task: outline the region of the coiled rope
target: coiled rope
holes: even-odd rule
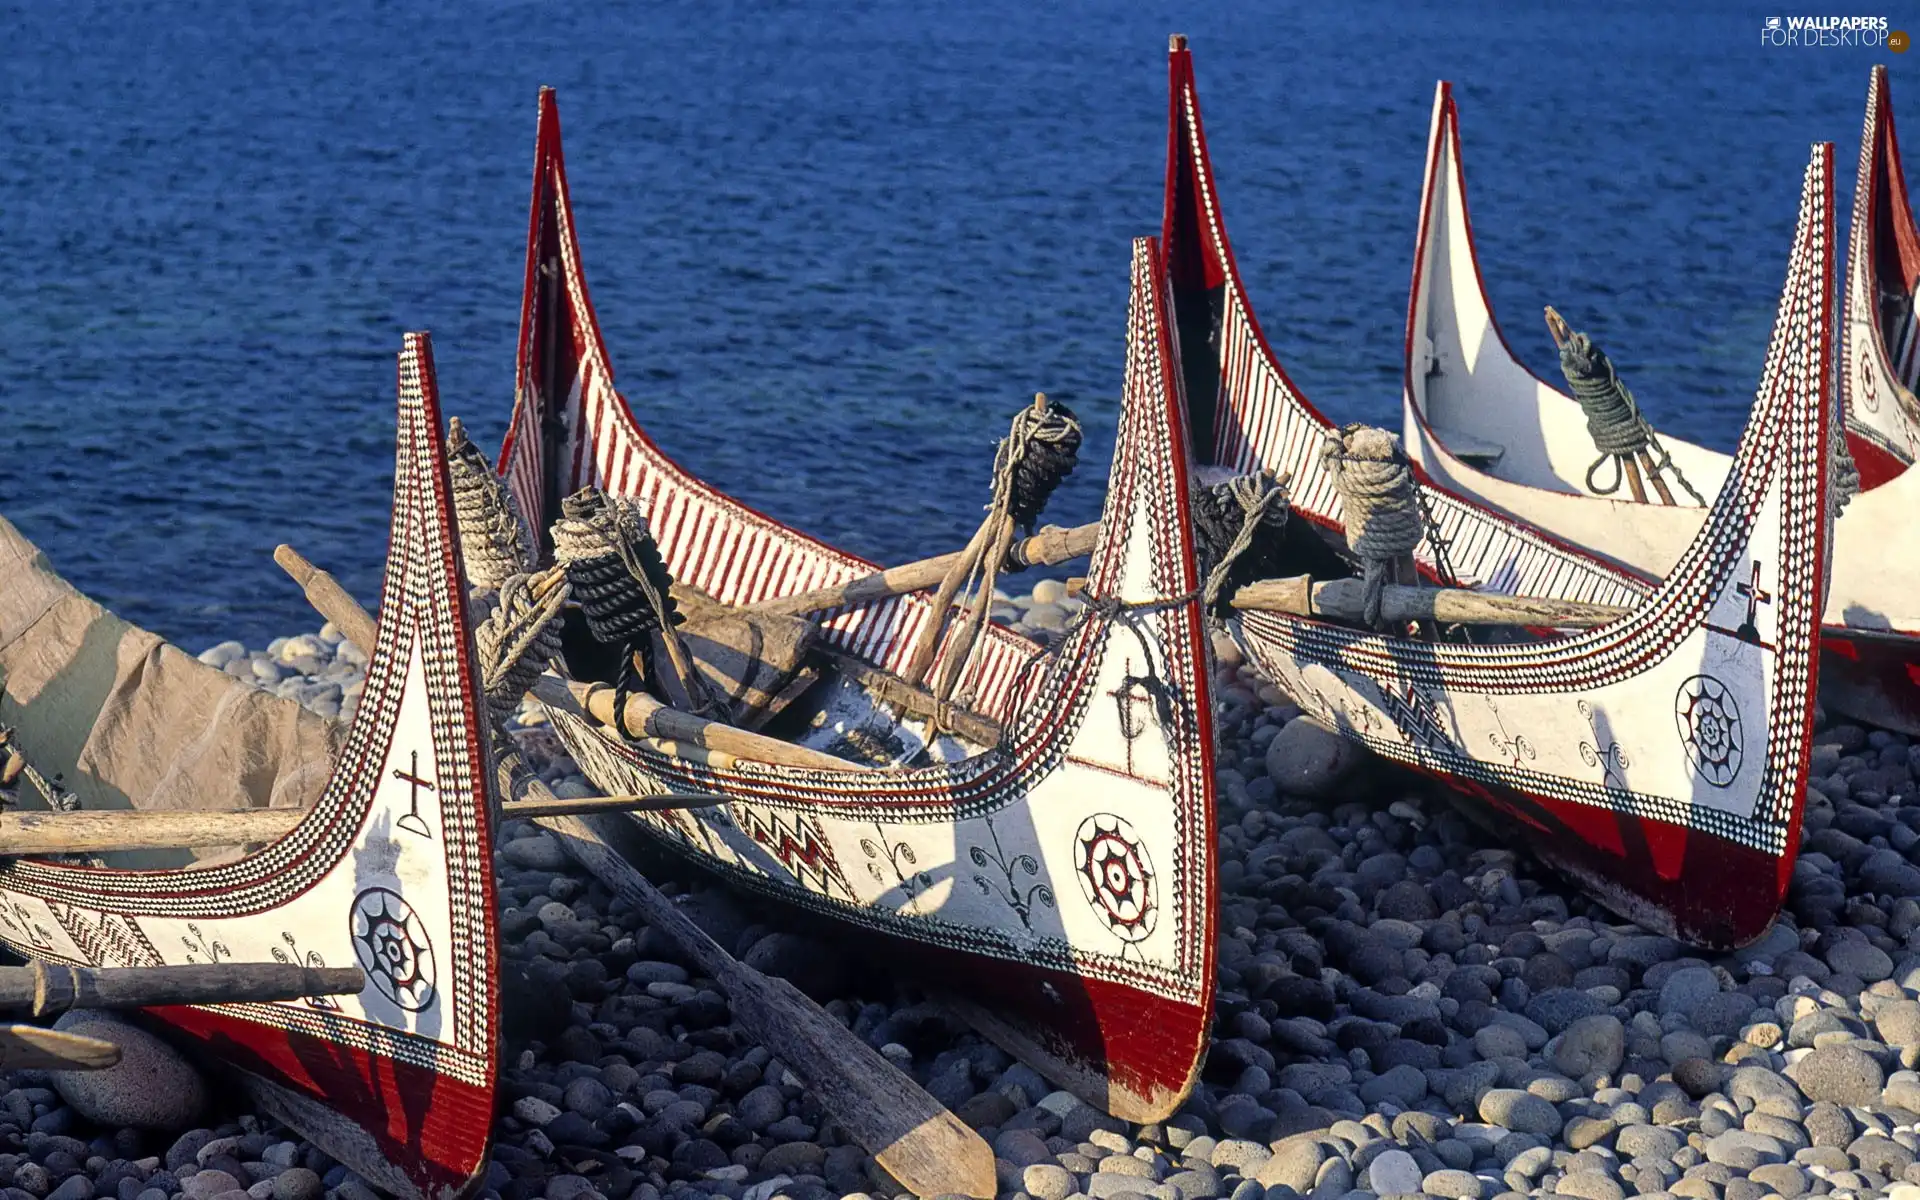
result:
[[[1590,437],[1599,455],[1585,474],[1586,487],[1597,496],[1613,495],[1632,474],[1637,479],[1636,459],[1645,464],[1649,474],[1667,504],[1673,502],[1660,477],[1668,471],[1697,504],[1706,504],[1668,454],[1650,423],[1643,417],[1630,390],[1620,381],[1607,355],[1586,334],[1572,331],[1553,309],[1547,308],[1548,323],[1558,346],[1561,370],[1585,416]],[[1616,466],[1615,480],[1603,489],[1596,481],[1597,473],[1609,460]]]
[[[564,574],[540,576],[516,575],[505,580],[498,589],[498,603],[493,612],[475,628],[475,639],[481,671],[482,690],[495,721],[503,722],[512,715],[547,665],[562,655],[559,615],[572,590]]]
[[[1017,527],[1029,529],[1057,487],[1075,468],[1083,434],[1077,417],[1068,407],[1037,393],[1032,404],[1013,416],[1008,435],[996,448],[991,494],[986,517],[936,591],[929,616],[903,674],[914,685],[925,679],[937,652],[949,612],[962,588],[977,581],[973,603],[933,689],[938,700],[949,701],[967,665],[991,607],[998,574],[1005,564]]]
[[[1346,543],[1363,564],[1364,600],[1363,615],[1368,625],[1380,629],[1384,586],[1397,580],[1397,563],[1413,553],[1425,534],[1426,523],[1412,468],[1396,437],[1381,429],[1352,423],[1329,434],[1321,457],[1343,501]]]
[[[1016,526],[1028,531],[1058,486],[1077,467],[1077,455],[1084,439],[1081,425],[1071,408],[1037,393],[1035,403],[1015,414],[1007,437],[997,446],[994,465],[993,497],[988,510],[1004,502],[1006,512]]]
[[[555,561],[561,564],[592,636],[602,644],[621,647],[624,667],[615,689],[621,696],[642,686],[648,633],[659,631],[671,664],[696,713],[718,717],[724,711],[694,667],[674,628],[685,621],[671,595],[672,579],[636,502],[609,497],[598,488],[589,486],[562,500],[562,518],[552,527]]]
[[[466,434],[463,423],[457,417],[450,419],[447,440],[447,459],[462,559],[471,587],[497,591],[509,578],[533,571],[535,560],[532,540],[513,495]]]
[[[1290,512],[1287,485],[1263,471],[1240,476],[1197,490],[1191,508],[1200,561],[1208,566],[1202,589],[1202,604],[1214,611],[1247,583],[1275,574]]]

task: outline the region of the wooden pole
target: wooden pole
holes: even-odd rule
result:
[[[1652,483],[1666,505],[1674,506],[1676,502],[1650,453],[1643,447],[1637,454],[1646,471],[1648,480]]]
[[[786,981],[768,977],[736,960],[688,919],[612,847],[609,818],[572,816],[540,820],[574,859],[642,914],[644,920],[677,943],[690,959],[726,991],[735,1021],[788,1065],[837,1124],[899,1182],[922,1197],[956,1194],[985,1199],[996,1194],[994,1155],[985,1142],[922,1088]],[[545,788],[535,780],[528,785],[536,794]]]
[[[347,640],[351,641],[370,657],[374,653],[377,624],[330,573],[313,565],[289,545],[281,544],[274,552],[275,561],[303,588],[312,606],[336,626]]]
[[[968,553],[963,550],[890,568],[840,584],[775,599],[750,606],[751,611],[797,615],[875,603],[896,596],[925,590],[939,585],[950,570]],[[1006,570],[1019,570],[1037,566],[1051,566],[1090,554],[1098,537],[1098,522],[1070,529],[1050,525],[1014,544],[1008,555]]]
[[[1389,584],[1383,589],[1382,616],[1391,621],[1433,620],[1445,624],[1513,625],[1543,628],[1588,628],[1605,624],[1630,614],[1630,608],[1593,603],[1513,596],[1460,589],[1441,589]],[[1271,611],[1357,622],[1363,620],[1365,584],[1358,578],[1316,582],[1305,575],[1252,583],[1242,588],[1231,600],[1232,607],[1245,611]]]
[[[268,843],[290,832],[305,814],[301,809],[280,808],[230,811],[189,811],[89,810],[69,813],[47,812],[12,812],[0,814],[0,856],[9,857],[104,853],[133,850]]]
[[[0,858],[39,857],[61,854],[95,854],[272,842],[290,833],[306,815],[305,809],[277,808],[194,812],[90,811],[66,814],[36,812],[0,814]],[[725,803],[724,798],[704,793],[666,793],[654,795],[601,795],[545,801],[509,801],[501,810],[505,818],[526,819],[558,815],[653,811],[705,807]]]
[[[177,1005],[267,1002],[359,993],[365,987],[366,977],[359,967],[312,968],[289,963],[225,963],[147,967],[78,967],[35,961],[27,967],[0,967],[0,1009],[27,1009],[38,1020],[75,1008],[116,1009]]]
[[[966,668],[994,601],[993,595],[998,579],[998,565],[1003,562],[1011,546],[1015,530],[1011,517],[1002,516],[995,537],[984,553],[980,584],[972,607],[968,612],[948,659],[943,665],[932,691],[941,704],[949,702]]]
[[[932,692],[908,683],[900,677],[828,648],[823,651],[841,674],[864,687],[882,701],[896,705],[908,714],[936,721],[943,727],[978,745],[993,746],[999,743],[1003,730],[997,722],[951,703],[941,701]]]
[[[1632,455],[1616,455],[1618,461],[1621,465],[1635,503],[1647,504],[1647,496],[1638,465]]]
[[[867,769],[862,765],[806,747],[719,723],[670,707],[643,693],[627,693],[623,706],[616,710],[616,689],[607,685],[567,680],[548,673],[535,682],[533,693],[545,704],[581,709],[599,722],[620,731],[664,742],[683,742],[746,760],[803,768],[847,772]]]
[[[978,566],[989,545],[997,539],[1001,523],[999,514],[992,514],[984,520],[959,556],[951,561],[931,600],[931,611],[913,646],[912,652],[901,673],[910,685],[920,686],[933,662],[945,629],[947,615],[961,587]]]
[[[0,1024],[0,1070],[99,1070],[117,1065],[122,1057],[120,1047],[111,1041],[27,1024]]]
[[[1648,499],[1642,480],[1641,467],[1645,469],[1647,480],[1651,482],[1665,504],[1671,506],[1675,504],[1672,494],[1649,454],[1643,449],[1637,452],[1638,463],[1632,455],[1619,456],[1624,475],[1636,502],[1647,503]],[[1545,319],[1557,349],[1564,347],[1572,336],[1571,328],[1551,305],[1545,308]]]

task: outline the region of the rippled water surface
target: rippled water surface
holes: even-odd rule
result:
[[[370,602],[377,593],[391,483],[393,359],[403,329],[433,331],[445,405],[492,451],[509,410],[537,86],[559,87],[583,253],[622,389],[669,452],[750,503],[861,553],[890,561],[958,547],[979,516],[994,438],[1035,388],[1065,399],[1090,425],[1085,466],[1056,500],[1057,519],[1090,520],[1098,508],[1121,374],[1129,237],[1157,231],[1164,148],[1166,32],[1190,34],[1226,212],[1258,312],[1297,382],[1332,416],[1398,425],[1398,354],[1433,81],[1457,81],[1473,212],[1492,297],[1519,352],[1539,371],[1554,367],[1538,308],[1551,302],[1600,337],[1660,428],[1731,449],[1764,352],[1809,142],[1838,142],[1842,206],[1848,201],[1869,63],[1890,61],[1899,112],[1920,96],[1907,58],[1851,49],[1762,49],[1756,6],[1450,4],[1058,4],[378,3],[231,5],[119,1],[9,7],[0,95],[0,508],[93,596],[193,650],[232,635],[255,644],[315,621],[269,553],[290,540]]]

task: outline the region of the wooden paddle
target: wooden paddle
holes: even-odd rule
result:
[[[905,1074],[786,981],[767,976],[733,958],[664,897],[609,842],[618,830],[605,818],[571,816],[539,820],[573,858],[642,914],[649,924],[674,940],[692,961],[726,991],[735,1020],[790,1067],[823,1109],[895,1179],[921,1197],[957,1194],[985,1199],[996,1195],[994,1155],[984,1140]],[[535,780],[529,786],[537,793],[543,787]]]
[[[0,1024],[0,1070],[99,1070],[117,1065],[122,1057],[119,1046],[107,1040],[26,1024]]]

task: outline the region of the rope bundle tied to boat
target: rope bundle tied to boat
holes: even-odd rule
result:
[[[1547,322],[1557,344],[1562,372],[1586,419],[1590,437],[1599,455],[1586,472],[1585,483],[1594,495],[1607,496],[1618,491],[1623,482],[1631,482],[1637,499],[1643,502],[1636,459],[1646,465],[1648,473],[1666,504],[1674,503],[1661,476],[1668,471],[1697,504],[1706,504],[1671,458],[1650,423],[1643,417],[1630,390],[1620,381],[1608,356],[1587,334],[1572,331],[1552,308],[1547,308]],[[1597,473],[1611,460],[1617,472],[1612,483],[1603,488],[1596,481]]]
[[[1846,437],[1844,419],[1837,417],[1830,421],[1830,492],[1832,496],[1833,518],[1837,519],[1845,510],[1849,501],[1861,492],[1861,478]]]
[[[1397,579],[1399,562],[1411,556],[1424,537],[1426,524],[1412,467],[1394,434],[1372,427],[1352,423],[1329,435],[1321,456],[1343,501],[1346,543],[1363,564],[1366,622],[1378,629],[1383,588],[1390,582],[1412,582]]]
[[[481,670],[482,688],[491,714],[501,723],[513,714],[549,663],[562,656],[560,613],[571,592],[565,576],[552,579],[521,574],[506,579],[498,589],[498,602],[492,613],[475,628],[475,641]]]
[[[1213,610],[1249,582],[1279,573],[1279,561],[1290,511],[1287,484],[1262,471],[1235,477],[1198,490],[1192,503],[1193,520],[1200,562],[1208,566],[1202,589],[1202,604]]]
[[[562,500],[562,517],[551,529],[556,563],[563,567],[570,589],[596,642],[622,648],[621,690],[637,690],[643,682],[649,634],[657,632],[696,712],[719,716],[726,711],[701,678],[674,629],[684,621],[671,594],[673,580],[636,502],[611,497],[592,485]]]
[[[1015,414],[1008,436],[1000,442],[995,454],[993,496],[989,510],[1002,505],[1017,527],[1028,531],[1054,492],[1077,465],[1077,455],[1083,439],[1081,424],[1070,408],[1039,393],[1034,404]]]
[[[462,559],[471,586],[490,591],[498,590],[509,578],[531,572],[536,564],[533,543],[514,496],[468,436],[458,417],[450,419],[447,440],[447,459]]]
[[[977,583],[973,603],[932,691],[943,702],[951,699],[968,663],[991,606],[998,573],[1006,566],[1017,528],[1030,529],[1054,491],[1075,468],[1083,434],[1077,416],[1067,407],[1037,392],[1033,402],[1014,416],[1009,432],[996,449],[988,514],[935,593],[932,611],[903,674],[910,683],[919,684],[931,667],[957,594],[970,583]]]
[[[0,726],[0,810],[16,807],[18,800],[18,786],[23,779],[41,795],[50,810],[56,812],[78,812],[82,807],[78,796],[62,785],[62,774],[56,774],[49,778],[31,764],[18,744],[15,731],[9,727]]]

